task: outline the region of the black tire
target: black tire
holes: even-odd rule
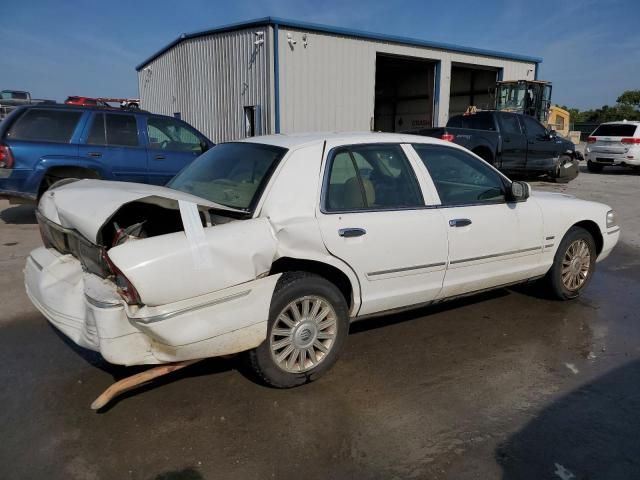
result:
[[[588,162],[587,160],[587,168],[589,172],[595,173],[599,173],[603,171],[604,165],[598,164],[593,162],[589,160]]]
[[[572,156],[566,154],[560,156],[556,170],[553,175],[553,181],[556,183],[566,184],[577,177],[579,173],[579,169],[577,163]],[[570,167],[566,170],[565,166]]]
[[[552,266],[545,278],[551,294],[555,297],[561,300],[567,300],[577,298],[580,294],[589,284],[594,272],[597,253],[594,238],[588,231],[580,227],[575,226],[570,228],[560,243],[556,252]],[[562,274],[563,264],[567,259],[569,247],[575,242],[584,241],[589,252],[588,270],[584,281],[576,288],[568,288],[563,281]]]
[[[42,180],[37,195],[37,203],[44,193],[50,189],[81,179],[100,179],[99,175],[91,171],[82,172],[84,171],[71,171],[67,172],[63,172],[50,174],[46,174]]]
[[[298,386],[317,379],[332,367],[337,359],[348,337],[349,323],[348,308],[344,297],[338,288],[332,283],[320,276],[306,272],[285,272],[278,281],[272,298],[269,315],[267,334],[267,339],[259,346],[248,353],[249,363],[255,373],[261,381],[268,385],[278,388],[289,388]],[[277,362],[271,350],[272,340],[272,332],[278,318],[292,302],[310,296],[319,298],[327,302],[332,307],[335,314],[335,322],[336,332],[328,350],[313,368],[296,373],[283,369]],[[310,357],[306,359],[311,362]]]

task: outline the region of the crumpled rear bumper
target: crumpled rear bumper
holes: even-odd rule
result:
[[[83,271],[80,262],[71,255],[62,255],[54,250],[41,247],[30,253],[24,270],[26,291],[32,302],[53,325],[78,345],[101,353],[108,362],[122,365],[155,364],[232,354],[256,347],[266,338],[268,314],[272,295],[279,275],[273,275],[198,297],[156,307],[133,307],[125,304],[110,281]],[[167,278],[167,282],[180,281],[175,278]]]

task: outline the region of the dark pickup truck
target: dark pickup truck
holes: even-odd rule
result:
[[[576,151],[573,143],[559,136],[552,130],[547,129],[535,119],[529,116],[515,113],[492,111],[480,111],[476,113],[452,116],[445,127],[424,129],[410,133],[444,139],[463,146],[505,173],[524,176],[547,176],[557,182],[565,183],[575,178],[579,172],[578,161],[582,159],[581,153]]]

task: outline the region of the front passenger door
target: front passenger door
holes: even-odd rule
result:
[[[525,170],[527,155],[527,138],[522,129],[518,116],[512,113],[496,113],[500,126],[500,134],[502,142],[499,168],[503,171],[518,172]]]
[[[441,297],[451,297],[515,282],[529,278],[540,264],[542,248],[542,215],[535,202],[509,202],[507,196],[507,181],[497,171],[461,149],[445,146],[425,144],[413,144],[414,148],[425,165],[437,191],[448,231],[449,245],[448,263]]]
[[[149,145],[147,150],[149,171],[148,169],[149,184],[164,185],[180,171],[202,153],[207,145],[207,141],[181,121],[166,117],[148,116],[146,120],[147,126],[146,131]]]
[[[521,117],[524,124],[528,141],[527,158],[526,168],[530,171],[546,171],[554,165],[554,161],[558,156],[555,139],[549,136],[545,127],[532,117],[525,115]]]

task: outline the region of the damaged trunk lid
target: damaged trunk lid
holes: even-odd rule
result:
[[[96,245],[102,243],[100,236],[102,228],[120,208],[133,202],[144,200],[144,203],[166,208],[175,209],[174,204],[180,200],[193,203],[199,206],[239,214],[246,214],[246,212],[209,201],[199,197],[165,187],[142,184],[96,180],[80,180],[75,182],[66,184],[45,193],[40,201],[39,210],[41,216],[56,224],[68,229],[72,229]]]

